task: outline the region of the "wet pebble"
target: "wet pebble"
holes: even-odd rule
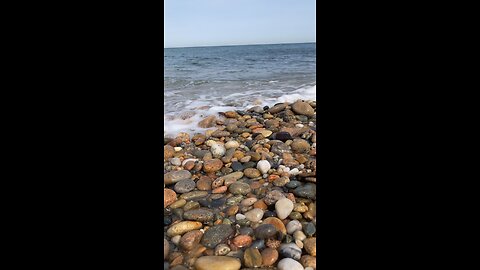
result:
[[[264,212],[264,211],[258,208],[255,208],[245,213],[245,217],[252,222],[258,222],[262,219]]]
[[[195,269],[198,270],[238,270],[242,267],[241,266],[240,260],[237,259],[233,257],[227,256],[203,256],[198,258],[195,262]],[[291,269],[289,270],[293,270],[295,269]]]
[[[245,266],[250,267],[258,267],[262,265],[262,256],[258,249],[254,248],[247,248],[244,253],[244,260]]]
[[[285,258],[281,260],[280,260],[277,266],[277,269],[280,270],[304,270],[304,267],[298,262],[297,261],[290,258]]]
[[[301,248],[296,245],[297,244],[291,243],[287,243],[289,244],[281,244],[279,251],[279,252],[283,257],[290,258],[297,260],[298,260],[301,258],[302,252]]]
[[[275,208],[278,218],[283,220],[284,219],[291,213],[294,207],[294,205],[292,201],[286,198],[282,198],[275,203]]]
[[[293,234],[295,232],[299,230],[302,230],[302,224],[297,220],[291,220],[287,225],[286,227],[288,235],[289,234]]]
[[[262,258],[262,265],[265,266],[272,266],[278,259],[278,257],[279,255],[277,250],[271,248],[267,248],[261,252]]]
[[[216,225],[212,227],[207,230],[202,238],[201,243],[208,248],[213,248],[220,243],[225,240],[231,235],[232,235],[234,231],[230,225],[222,224],[218,225]]]
[[[181,180],[175,184],[174,189],[177,193],[186,193],[191,191],[195,189],[196,184],[193,180],[189,179],[183,179],[185,180]]]
[[[232,194],[239,195],[237,194],[245,195],[251,191],[250,185],[246,184],[248,183],[239,182],[235,182],[229,186],[229,190]]]
[[[214,213],[210,210],[202,208],[199,209],[197,209],[186,211],[183,215],[184,219],[189,220],[204,222],[206,222],[214,219]]]
[[[266,239],[274,236],[277,232],[276,227],[271,224],[263,224],[259,226],[254,230],[256,238],[259,239]]]

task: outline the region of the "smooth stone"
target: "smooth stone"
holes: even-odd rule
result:
[[[271,165],[269,161],[265,160],[260,160],[257,164],[257,168],[262,174],[266,174],[271,168]]]
[[[300,260],[300,262],[305,268],[305,270],[310,269],[316,269],[316,257],[308,255],[303,255]]]
[[[200,206],[199,202],[194,201],[190,201],[186,203],[183,208],[184,211],[190,211],[188,210],[198,209]]]
[[[316,197],[316,185],[314,184],[308,183],[304,185],[296,188],[293,192],[296,196],[304,198],[313,199],[317,198]]]
[[[277,266],[277,269],[280,270],[304,270],[304,267],[298,262],[297,261],[290,258],[285,258],[281,260],[280,260]]]
[[[231,250],[229,246],[225,244],[220,244],[215,247],[215,253],[213,253],[217,256],[223,256],[229,253]]]
[[[267,248],[261,252],[262,258],[262,265],[265,266],[272,266],[278,259],[278,257],[279,255],[277,250],[271,248]]]
[[[171,241],[176,245],[178,245],[180,240],[182,236],[181,235],[177,235],[173,237],[172,236]]]
[[[202,208],[198,209],[197,209],[186,211],[183,215],[184,219],[189,220],[193,220],[195,221],[206,222],[214,219],[214,213],[210,210]]]
[[[243,200],[242,199],[241,204],[242,206],[247,207],[253,205],[257,200],[257,198],[247,198]]]
[[[216,225],[208,229],[205,233],[201,241],[201,242],[205,247],[210,248],[215,248],[215,246],[219,244],[223,241],[227,239],[230,235],[232,235],[234,231],[230,225],[224,224],[219,224],[221,225]]]
[[[274,236],[277,232],[277,231],[274,225],[270,224],[263,224],[259,226],[254,230],[256,238],[259,239],[266,239]]]
[[[308,238],[305,240],[303,242],[305,249],[311,256],[316,256],[316,238],[314,237],[310,238]]]
[[[241,266],[240,260],[237,259],[233,257],[225,256],[203,256],[198,258],[195,262],[194,267],[195,265],[195,270],[238,270],[242,267]]]
[[[295,139],[291,144],[290,146],[293,152],[296,153],[307,153],[310,149],[310,145],[306,140],[300,139]]]
[[[180,208],[184,206],[187,202],[185,201],[187,200],[182,199],[178,200],[171,204],[170,207],[172,209]]]
[[[180,166],[181,164],[181,160],[178,158],[172,158],[170,161],[171,164],[175,166]]]
[[[237,213],[235,217],[236,219],[237,220],[242,220],[246,218],[246,216],[242,214],[238,213],[238,215]]]
[[[250,227],[242,227],[239,229],[239,233],[240,235],[244,235],[253,236],[254,234],[254,230]]]
[[[289,222],[286,227],[287,231],[288,234],[292,234],[297,231],[302,230],[302,224],[297,220],[293,220]]]
[[[234,182],[229,186],[229,190],[232,194],[239,195],[239,194],[244,195],[245,195],[252,191],[251,190],[250,185],[246,184],[248,183],[238,182]]]
[[[196,184],[193,180],[189,179],[184,179],[182,180],[181,180],[175,184],[174,189],[177,193],[186,193],[191,191],[195,189]]]
[[[296,245],[297,244],[291,243],[287,243],[289,244],[281,244],[279,250],[279,252],[283,257],[290,258],[297,260],[298,260],[301,258],[302,252],[301,248]]]
[[[208,192],[206,191],[190,191],[192,192],[185,193],[181,195],[180,196],[181,199],[190,200],[196,199],[207,196],[208,194]]]
[[[303,228],[303,232],[308,236],[312,236],[316,232],[316,228],[314,224],[310,222],[308,222],[308,224],[307,222]]]
[[[167,185],[176,183],[181,180],[186,179],[190,179],[192,175],[189,171],[185,170],[182,170],[178,171],[168,172],[168,173],[164,175],[164,183]]]
[[[212,186],[213,187],[215,188],[223,185],[228,186],[232,183],[236,182],[239,179],[243,177],[244,173],[242,172],[235,172],[219,177],[213,181]]]
[[[302,241],[306,239],[306,235],[302,232],[304,231],[298,230],[300,231],[295,231],[293,235],[294,239],[297,240]]]
[[[292,211],[292,212],[289,216],[290,219],[294,220],[298,220],[302,218],[302,214],[298,212],[294,211]]]
[[[275,203],[275,207],[277,215],[278,218],[282,220],[288,217],[291,212],[293,211],[294,205],[292,201],[286,198],[282,198]]]
[[[176,235],[181,235],[187,232],[198,229],[202,228],[202,223],[193,221],[182,221],[180,222],[175,224],[170,227],[167,231],[167,235],[171,237],[172,237]]]
[[[287,230],[284,224],[281,220],[276,217],[267,217],[269,218],[264,219],[262,223],[263,224],[270,224],[274,226],[275,226],[275,228],[283,234],[286,234],[287,232]]]
[[[216,172],[220,170],[223,166],[223,162],[219,159],[212,159],[204,162],[203,167],[203,171],[207,173]]]
[[[262,256],[258,249],[254,248],[247,248],[244,253],[244,262],[245,266],[250,267],[258,267],[262,265]]]
[[[293,180],[289,182],[285,185],[287,188],[294,189],[300,186],[301,186],[302,183],[299,181]]]
[[[279,140],[283,142],[286,142],[288,140],[293,140],[293,139],[290,133],[288,132],[277,132],[275,135],[275,140]]]
[[[250,246],[252,242],[252,238],[250,236],[246,235],[237,235],[232,241],[232,243],[236,246],[241,248],[244,247]]]
[[[238,148],[240,145],[237,141],[233,140],[232,141],[228,141],[225,145],[225,147],[227,150],[233,148]]]
[[[249,178],[256,178],[261,176],[261,174],[259,170],[254,168],[248,168],[243,171],[245,176]]]
[[[169,253],[169,244],[168,240],[164,239],[164,260],[166,259]]]
[[[164,208],[165,208],[174,203],[176,200],[177,199],[175,191],[174,191],[170,189],[164,188]]]
[[[252,222],[258,222],[262,219],[264,212],[264,211],[258,208],[255,208],[245,213],[245,217]]]
[[[312,117],[315,113],[315,112],[311,105],[306,102],[298,101],[291,105],[292,111],[298,114]]]
[[[265,248],[265,240],[261,239],[258,239],[253,242],[251,246],[252,248],[256,248],[260,250],[264,248]]]
[[[233,161],[235,162],[232,162],[231,167],[234,171],[243,171],[244,169],[243,165],[241,165],[243,164],[237,161]]]
[[[276,189],[275,189],[268,192],[267,193],[263,200],[267,205],[271,205],[275,203],[282,198],[285,198],[284,194],[280,191]]]
[[[220,158],[224,156],[226,152],[226,149],[224,145],[223,144],[215,143],[211,145],[211,149],[210,149],[213,156],[213,157],[218,158]]]

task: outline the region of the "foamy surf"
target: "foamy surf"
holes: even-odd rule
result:
[[[170,104],[164,104],[165,108],[164,117],[164,137],[173,137],[182,132],[190,133],[192,135],[196,133],[205,133],[206,130],[215,128],[201,128],[197,124],[206,117],[212,115],[218,116],[218,113],[233,110],[246,110],[254,106],[272,106],[277,103],[292,103],[298,100],[316,100],[316,84],[315,86],[303,87],[288,93],[284,91],[275,90],[271,91],[249,91],[242,93],[235,93],[223,96],[214,96],[209,98],[205,95],[199,96],[197,100],[187,100],[187,96],[182,103],[178,102],[175,105],[176,109],[172,112],[169,108]],[[173,95],[169,93],[169,97]]]

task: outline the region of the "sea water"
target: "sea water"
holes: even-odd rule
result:
[[[201,132],[205,130],[198,127],[197,123],[205,117],[222,111],[235,110],[244,110],[255,105],[264,106],[271,106],[279,102],[292,102],[298,99],[311,100],[316,100],[316,43],[311,43],[293,44],[253,45],[206,47],[176,48],[164,48],[164,136],[173,136],[181,132]]]

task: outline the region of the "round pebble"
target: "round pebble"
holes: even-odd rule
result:
[[[286,198],[282,198],[275,203],[275,207],[278,218],[283,220],[284,219],[291,213],[294,207],[294,205],[292,201]]]

